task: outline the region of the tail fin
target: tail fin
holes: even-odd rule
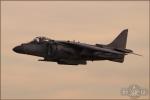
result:
[[[128,29],[126,29],[122,31],[111,43],[107,45],[109,48],[117,49],[120,50],[124,50],[126,48],[127,38],[128,33]],[[124,55],[122,58],[118,59],[112,59],[111,61],[123,63],[124,61]]]
[[[125,49],[126,47],[127,37],[128,33],[128,29],[126,29],[122,31],[115,39],[116,40],[114,40],[109,44],[106,46],[113,48],[121,49]]]

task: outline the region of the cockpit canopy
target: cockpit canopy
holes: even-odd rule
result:
[[[35,43],[40,43],[46,41],[50,41],[51,39],[44,37],[36,37],[30,42]]]

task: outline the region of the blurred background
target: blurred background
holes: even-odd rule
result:
[[[115,99],[124,98],[122,99],[130,98],[127,96],[122,96],[119,91],[123,88],[127,88],[131,84],[136,84],[144,88],[149,89],[149,1],[2,1],[1,4],[1,74],[1,91],[3,99],[111,99],[109,98]],[[36,61],[41,58],[18,54],[12,51],[13,47],[22,43],[31,41],[34,37],[39,36],[44,36],[48,37],[52,39],[61,40],[74,40],[86,43],[94,44],[98,43],[103,44],[107,44],[111,42],[121,31],[128,28],[129,30],[127,45],[127,48],[132,50],[137,53],[143,55],[142,57],[134,55],[129,55],[125,57],[124,63],[119,63],[108,61],[100,61],[90,62],[86,65],[70,66],[72,65],[59,65],[54,62],[42,62]],[[139,98],[147,99],[148,95],[146,96],[142,96]]]

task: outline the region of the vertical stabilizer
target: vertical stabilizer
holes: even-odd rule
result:
[[[128,29],[126,29],[122,31],[111,43],[107,45],[109,47],[119,49],[125,49],[126,48],[127,38],[128,33]]]

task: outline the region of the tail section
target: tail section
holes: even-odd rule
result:
[[[124,50],[125,50],[127,41],[128,29],[126,29],[122,31],[111,43],[106,46],[113,49],[114,49],[118,51],[118,49],[121,53],[123,49]],[[123,57],[119,59],[112,59],[111,61],[123,63],[124,61],[124,54]]]
[[[120,52],[122,52],[124,54],[121,58],[117,59],[111,59],[111,61],[123,63],[124,61],[124,59],[125,55],[130,54],[128,53],[136,55],[141,56],[141,55],[135,53],[131,50],[130,49],[126,49],[127,38],[128,34],[128,29],[126,29],[122,31],[110,44],[106,45],[106,47],[117,51]]]
[[[128,33],[128,29],[126,29],[122,31],[111,43],[106,46],[116,49],[125,49],[126,48],[127,38]]]

